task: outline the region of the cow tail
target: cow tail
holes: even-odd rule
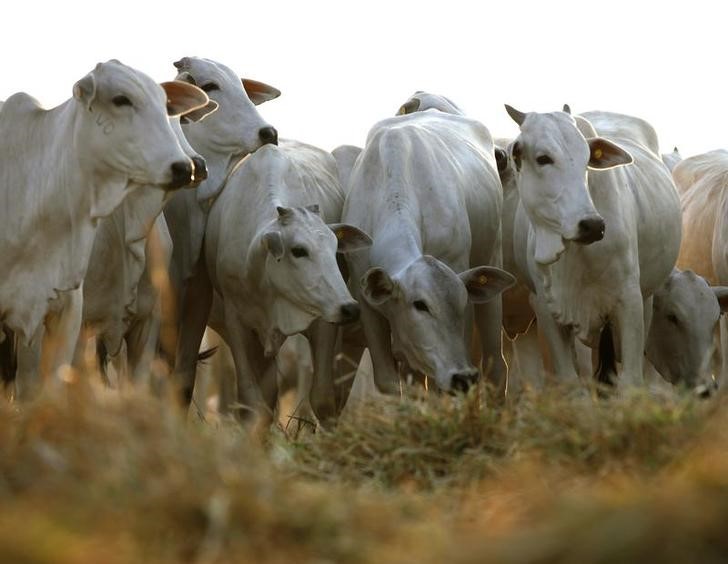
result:
[[[109,356],[108,351],[101,338],[97,337],[96,342],[96,353],[99,370],[102,380],[106,386],[111,387],[111,383],[108,377],[107,368],[108,370]]]
[[[613,378],[617,374],[616,363],[616,357],[611,324],[608,321],[604,326],[600,335],[599,348],[599,363],[594,377],[599,384],[609,386],[613,386],[615,382]]]

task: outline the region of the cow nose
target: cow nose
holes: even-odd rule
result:
[[[477,369],[473,369],[469,370],[461,371],[452,375],[451,380],[451,389],[454,391],[459,391],[464,393],[468,391],[472,385],[476,383],[479,377],[479,373]]]
[[[274,127],[269,126],[259,129],[259,136],[263,144],[271,144],[278,145],[278,135],[277,131]]]
[[[342,305],[340,309],[341,317],[341,323],[344,324],[355,322],[359,319],[360,310],[359,306],[356,302],[353,302]]]
[[[194,177],[195,181],[200,182],[206,179],[208,175],[205,159],[200,156],[195,156],[191,158],[194,165]]]
[[[578,233],[575,241],[584,244],[590,244],[599,241],[604,238],[605,228],[605,222],[601,216],[593,216],[579,221],[578,226]]]
[[[192,162],[188,160],[186,161],[182,161],[174,162],[171,166],[172,176],[172,180],[168,187],[171,189],[176,189],[187,185],[192,182],[193,174]]]

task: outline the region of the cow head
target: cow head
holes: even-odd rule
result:
[[[516,282],[513,276],[498,268],[482,266],[468,270],[458,275],[442,262],[432,256],[421,256],[394,277],[381,268],[375,267],[366,272],[361,281],[361,292],[366,302],[386,318],[391,326],[394,353],[403,356],[411,367],[431,376],[441,390],[466,389],[478,378],[478,370],[471,364],[465,340],[466,310],[469,303],[483,303],[491,300]]]
[[[667,281],[653,294],[653,314],[649,334],[646,341],[646,353],[649,360],[666,381],[700,391],[712,391],[714,384],[711,375],[715,328],[720,316],[728,307],[728,287],[710,287],[704,279],[690,271],[681,271],[674,269]]]
[[[210,60],[194,57],[185,57],[174,64],[178,72],[177,79],[200,87],[218,107],[216,111],[197,123],[191,123],[187,117],[181,117],[185,133],[192,146],[203,154],[211,166],[209,186],[203,186],[198,195],[202,200],[217,194],[232,164],[244,156],[269,143],[277,144],[278,132],[260,116],[256,106],[279,96],[280,91],[263,83],[247,79],[241,79],[227,66]],[[218,160],[223,161],[221,166],[215,165]]]
[[[371,245],[371,239],[359,229],[346,224],[326,225],[322,219],[317,204],[306,207],[277,207],[277,217],[261,235],[260,242],[266,253],[265,262],[265,277],[275,293],[274,324],[285,336],[304,330],[312,320],[319,318],[331,323],[348,323],[358,319],[359,308],[346,287],[336,260],[336,253],[345,253],[367,248]]]
[[[520,127],[520,135],[510,146],[510,157],[516,169],[516,180],[521,200],[535,232],[536,249],[534,254],[538,264],[549,264],[556,261],[565,248],[564,241],[590,245],[604,238],[605,227],[604,220],[596,210],[587,186],[587,169],[602,170],[632,163],[632,157],[621,147],[595,134],[585,137],[572,116],[565,112],[541,113],[522,113],[509,106],[505,106],[509,114]]]
[[[98,179],[111,179],[120,186],[130,183],[141,185],[154,185],[172,190],[190,184],[193,179],[193,164],[181,148],[169,122],[168,115],[177,115],[205,106],[209,100],[203,91],[186,83],[167,83],[161,87],[146,75],[116,61],[97,64],[95,69],[75,84],[73,90],[73,103],[77,104],[74,143],[83,147],[84,165],[88,167],[92,176]],[[95,194],[93,215],[97,216],[109,214],[120,201],[118,194]]]
[[[418,91],[409,98],[398,110],[397,115],[404,115],[413,113],[417,111],[424,111],[430,109],[436,109],[445,113],[457,115],[464,115],[458,106],[448,98],[444,96],[420,91]]]

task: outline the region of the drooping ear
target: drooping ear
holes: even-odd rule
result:
[[[496,147],[494,151],[495,152],[495,156],[497,167],[498,173],[503,173],[507,169],[508,165],[508,156],[506,151],[502,148]]]
[[[728,287],[722,286],[716,286],[712,288],[720,307],[722,313],[726,313],[728,310]]]
[[[280,90],[261,82],[250,79],[242,78],[243,87],[251,101],[256,105],[259,105],[267,101],[277,98],[281,94]]]
[[[319,204],[313,204],[305,206],[305,209],[312,213],[313,213],[320,216],[320,208]]]
[[[380,306],[387,302],[393,296],[395,289],[395,283],[390,277],[384,269],[378,267],[374,267],[367,271],[362,278],[360,282],[362,294],[368,303],[374,306]]]
[[[511,106],[505,103],[506,110],[509,115],[516,123],[520,127],[523,123],[526,117],[526,114],[517,110]]]
[[[491,300],[516,283],[515,277],[500,268],[494,267],[481,266],[467,270],[458,275],[465,285],[468,292],[469,298],[472,303],[485,303]]]
[[[371,247],[373,241],[368,235],[359,229],[351,225],[342,223],[329,224],[329,228],[333,231],[337,238],[338,243],[337,252],[344,254]]]
[[[159,84],[165,91],[167,98],[167,110],[168,116],[172,117],[188,113],[205,107],[210,101],[206,93],[196,86],[182,81],[175,80]]]
[[[418,111],[420,104],[420,100],[416,98],[412,98],[403,104],[399,109],[396,115],[404,115],[412,113]]]
[[[282,237],[280,231],[267,231],[262,238],[262,245],[276,260],[280,260],[284,253],[284,247]]]
[[[214,100],[210,100],[207,105],[202,108],[188,112],[180,116],[181,123],[194,123],[202,121],[204,118],[213,113],[220,107]]]
[[[571,109],[569,105],[568,104],[564,104],[562,109],[563,111],[564,112],[570,115],[572,114]]]
[[[96,84],[93,75],[90,73],[75,83],[73,89],[73,96],[85,105],[87,109],[91,110],[91,105],[95,97],[96,91]]]
[[[630,164],[633,162],[633,158],[628,152],[612,142],[600,137],[594,137],[587,139],[590,149],[590,159],[588,165],[589,168],[602,170]]]

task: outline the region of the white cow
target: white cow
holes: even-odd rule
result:
[[[152,281],[152,268],[167,273],[172,251],[172,242],[161,210],[172,192],[155,189],[135,190],[110,216],[100,219],[83,288],[83,318],[84,330],[77,349],[76,362],[81,363],[81,351],[85,345],[85,337],[95,334],[103,347],[104,353],[120,361],[119,354],[125,341],[126,360],[128,375],[135,381],[149,372],[151,362],[156,352],[160,323],[158,292]],[[191,148],[182,131],[179,118],[170,118],[170,123],[180,145],[194,165],[194,179],[188,188],[195,188],[208,176],[205,161]],[[217,104],[211,101],[206,109],[193,112],[195,120],[202,119],[217,108]]]
[[[343,194],[339,185],[334,158],[327,152],[290,140],[279,146],[266,145],[244,159],[230,176],[211,209],[206,231],[204,252],[208,291],[216,296],[209,323],[231,347],[236,367],[238,401],[266,420],[276,398],[274,358],[287,336],[305,331],[318,319],[330,323],[354,321],[360,311],[346,287],[336,261],[336,252],[346,252],[366,248],[372,241],[359,230],[344,224],[325,225],[329,217],[340,217]],[[195,353],[178,358],[177,372],[185,397],[191,397],[195,374]],[[333,356],[333,341],[322,355],[313,336],[314,367],[330,372]],[[200,342],[181,339],[179,350],[197,352]],[[258,384],[264,379],[271,384],[265,398]],[[202,324],[183,336],[203,334],[204,318]],[[315,411],[317,406],[315,381],[311,399]],[[330,402],[332,389],[324,399]]]
[[[621,383],[635,384],[643,381],[642,361],[645,341],[645,316],[648,323],[652,304],[649,298],[671,273],[680,245],[680,213],[678,196],[667,170],[653,150],[622,136],[611,140],[598,136],[588,120],[580,117],[577,121],[567,113],[523,113],[507,106],[508,113],[520,127],[522,133],[511,146],[510,153],[516,168],[516,180],[521,200],[516,219],[515,239],[516,255],[522,272],[527,272],[536,295],[533,301],[538,317],[539,326],[547,339],[556,373],[567,380],[576,381],[574,337],[594,349],[601,342],[600,380],[608,380],[615,369],[614,356],[622,362]],[[604,128],[610,114],[602,114],[600,122]]]
[[[677,164],[683,160],[683,159],[677,147],[674,147],[672,153],[663,153],[661,156],[663,162],[668,168],[672,172]]]
[[[206,161],[208,176],[195,191],[182,191],[175,195],[165,207],[164,213],[173,243],[170,277],[175,291],[175,309],[179,324],[180,336],[178,340],[201,341],[202,333],[184,337],[180,335],[192,327],[200,327],[200,319],[204,318],[203,329],[211,304],[203,300],[211,298],[206,291],[204,265],[200,258],[208,211],[232,169],[241,158],[265,144],[277,142],[277,131],[258,114],[256,106],[281,94],[277,89],[256,81],[240,78],[227,66],[210,60],[194,57],[186,57],[174,63],[178,71],[177,79],[200,86],[218,106],[218,110],[202,121],[187,124],[182,120],[184,133],[190,144]],[[197,352],[177,349],[175,359],[184,366],[187,362],[186,356]]]
[[[679,268],[692,270],[707,280],[711,285],[720,284],[728,284],[728,151],[716,150],[688,158],[678,163],[673,171],[673,177],[681,195],[683,218],[683,239],[677,264]],[[723,385],[728,377],[728,324],[724,316],[720,323],[722,365],[720,378]]]
[[[45,111],[35,99],[24,93],[15,94],[7,100],[0,111],[0,237],[3,242],[0,258],[0,321],[18,336],[20,344],[43,354],[42,371],[44,375],[71,360],[81,320],[81,286],[89,260],[97,220],[113,211],[133,187],[151,185],[172,189],[189,184],[192,176],[192,163],[179,146],[167,118],[207,104],[207,96],[198,89],[179,82],[167,83],[161,88],[147,76],[116,61],[102,63],[74,85],[72,98],[57,108]],[[19,381],[19,396],[24,397],[31,394],[37,383]]]
[[[381,392],[396,393],[399,388],[392,348],[413,368],[431,376],[442,390],[467,389],[479,376],[471,361],[465,341],[471,303],[475,305],[475,317],[484,353],[484,367],[495,382],[501,385],[505,367],[501,352],[501,312],[500,293],[514,282],[512,276],[496,267],[501,264],[500,220],[502,196],[490,134],[482,124],[462,116],[431,110],[384,119],[371,129],[364,149],[354,165],[342,219],[373,235],[374,243],[370,251],[348,255],[353,296],[361,297],[362,321],[374,368],[374,378]]]

